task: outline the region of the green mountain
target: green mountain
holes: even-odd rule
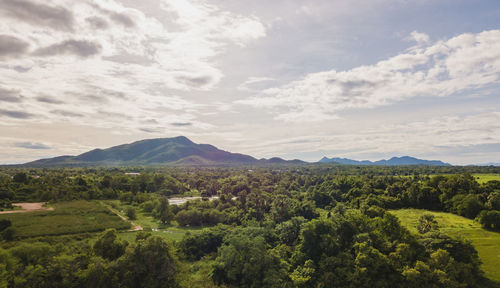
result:
[[[77,156],[63,156],[46,159],[42,159],[24,164],[24,166],[35,167],[68,166],[120,166],[143,165],[179,165],[183,166],[200,165],[246,165],[273,164],[277,163],[282,164],[295,164],[306,163],[299,160],[288,161],[278,158],[273,158],[269,160],[263,159],[259,160],[251,156],[237,153],[233,153],[221,150],[212,145],[204,144],[197,144],[183,136],[172,138],[163,138],[143,140],[127,144],[112,147],[105,149],[95,149]]]

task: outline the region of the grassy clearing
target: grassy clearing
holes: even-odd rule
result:
[[[12,222],[12,226],[15,230],[15,238],[21,238],[41,236],[61,235],[103,231],[108,228],[122,229],[126,229],[130,228],[130,224],[122,220],[98,202],[80,201],[73,201],[69,202],[63,202],[54,204],[54,211],[33,212],[16,214],[6,214],[0,215],[0,219],[8,219]]]
[[[177,241],[182,239],[187,232],[192,233],[197,233],[203,228],[181,228],[172,226],[165,229],[166,230],[152,231],[145,231],[147,232],[152,234],[152,235],[161,237],[165,239],[170,240]],[[135,240],[138,231],[125,231],[117,234],[122,239],[132,242]]]
[[[495,281],[500,282],[500,233],[492,232],[481,228],[480,224],[472,220],[454,214],[442,212],[437,212],[420,209],[402,209],[398,210],[391,210],[390,212],[398,217],[403,225],[416,234],[419,217],[426,213],[433,214],[439,225],[439,230],[451,236],[460,237],[470,240],[478,252],[479,256],[483,263],[482,268],[485,272],[486,277]]]
[[[179,240],[183,238],[184,234],[188,233],[196,233],[202,229],[202,227],[179,227],[175,221],[172,222],[171,225],[164,225],[158,220],[153,218],[151,214],[143,212],[139,207],[125,204],[120,202],[119,200],[112,200],[108,201],[104,201],[109,205],[113,205],[118,212],[124,215],[127,207],[133,207],[136,211],[136,218],[133,222],[143,227],[144,231],[151,232],[153,235],[172,240]],[[125,231],[119,234],[120,238],[124,239],[128,241],[134,241],[137,231]]]
[[[22,209],[22,208],[18,206],[14,206],[11,208],[0,208],[0,212],[9,211],[9,212],[12,211],[21,211]]]
[[[495,180],[500,181],[500,174],[473,174],[473,175],[477,182],[481,184],[486,183],[486,182]]]

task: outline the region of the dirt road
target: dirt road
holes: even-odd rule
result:
[[[132,225],[132,229],[128,230],[129,231],[142,231],[143,229],[143,227],[142,226],[135,223],[119,213],[117,210],[106,204],[102,202],[100,203],[109,209],[109,210],[118,216],[124,221],[128,222]]]

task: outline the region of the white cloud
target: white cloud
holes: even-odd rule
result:
[[[247,80],[240,84],[237,88],[237,90],[244,91],[250,91],[254,90],[250,87],[253,86],[256,84],[259,84],[263,82],[265,82],[267,83],[271,81],[275,81],[275,79],[274,78],[266,77],[249,77]]]
[[[412,40],[418,43],[419,44],[426,44],[430,42],[430,38],[427,34],[416,31],[412,31],[414,32],[411,32],[409,37],[406,39],[411,40]]]
[[[269,109],[276,114],[275,118],[288,121],[301,122],[316,121],[335,118],[338,111],[356,108],[372,108],[419,96],[447,96],[484,87],[489,84],[498,82],[500,74],[500,30],[492,30],[474,34],[463,34],[445,41],[439,41],[431,45],[415,47],[406,52],[372,65],[362,66],[344,71],[333,70],[306,75],[304,78],[279,87],[264,90],[261,95],[239,101],[236,103]],[[427,37],[417,35],[421,42]]]
[[[1,44],[0,86],[7,91],[18,91],[23,96],[22,101],[2,103],[2,122],[34,121],[47,123],[61,121],[86,124],[98,127],[119,127],[151,129],[140,124],[141,119],[150,118],[156,119],[156,126],[170,129],[172,123],[190,123],[189,128],[207,129],[210,125],[196,119],[199,111],[203,106],[176,95],[176,91],[208,91],[213,89],[224,76],[217,63],[217,57],[231,45],[244,46],[251,41],[266,36],[265,28],[256,17],[240,15],[221,10],[202,1],[175,0],[164,0],[158,7],[168,21],[151,17],[141,11],[112,0],[90,0],[80,1],[58,0],[49,2],[0,0],[0,36],[10,41]],[[18,112],[29,111],[29,115]]]
[[[310,125],[309,129],[304,129],[302,133],[293,135],[302,135],[294,138],[288,131],[294,129],[291,127],[282,131],[261,131],[265,135],[259,143],[251,143],[245,138],[232,137],[233,142],[230,146],[233,150],[261,157],[268,157],[290,155],[312,155],[302,159],[313,161],[319,160],[322,156],[335,157],[345,157],[360,160],[379,160],[386,157],[409,155],[427,159],[436,158],[456,164],[479,163],[470,161],[481,161],[485,163],[500,156],[499,152],[493,153],[483,153],[478,157],[483,160],[466,160],[468,155],[456,154],[446,155],[448,151],[452,151],[466,147],[472,147],[488,145],[500,145],[500,112],[481,112],[463,116],[448,115],[436,116],[426,120],[391,124],[391,122],[381,123],[351,123],[350,128],[343,125],[331,125],[327,132],[315,129],[316,125]]]

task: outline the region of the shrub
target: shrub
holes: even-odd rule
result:
[[[422,234],[429,232],[433,230],[437,230],[438,226],[438,224],[436,220],[435,219],[434,215],[430,214],[423,214],[419,219],[419,224],[417,228],[419,233],[423,233]]]
[[[500,230],[500,211],[495,211],[497,210],[490,211],[484,210],[480,212],[476,219],[483,227],[483,228],[487,229]]]
[[[135,220],[136,218],[136,210],[132,207],[127,207],[126,210],[126,216],[131,220]]]

